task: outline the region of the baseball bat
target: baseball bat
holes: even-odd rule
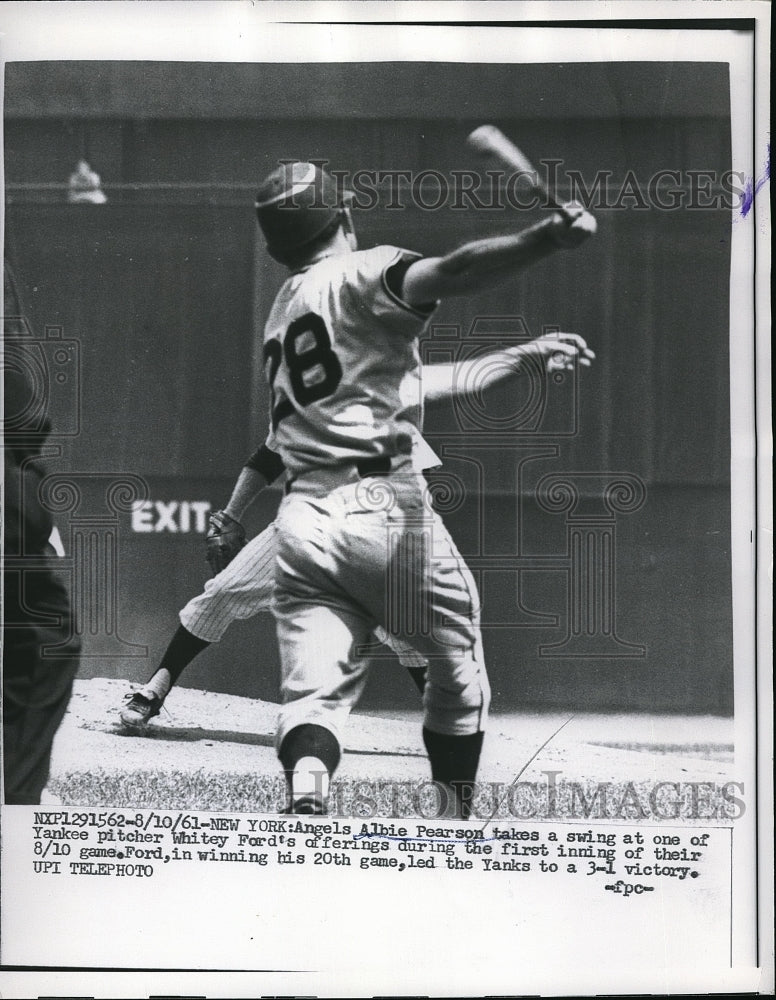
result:
[[[539,195],[547,206],[562,213],[567,219],[570,215],[545,183],[528,158],[500,129],[492,125],[482,125],[469,134],[466,141],[469,146],[483,157],[489,157],[509,169],[526,175],[532,191]]]

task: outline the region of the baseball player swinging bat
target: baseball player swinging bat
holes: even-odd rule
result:
[[[470,133],[465,142],[480,155],[491,159],[517,173],[524,174],[528,179],[531,190],[541,197],[545,205],[557,211],[570,221],[572,216],[567,207],[560,203],[525,154],[497,127],[492,125],[482,125]]]

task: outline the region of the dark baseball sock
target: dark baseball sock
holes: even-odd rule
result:
[[[280,761],[287,773],[293,771],[300,759],[313,756],[322,762],[331,776],[338,766],[341,753],[338,741],[328,729],[314,724],[302,724],[289,731],[281,743],[278,753]]]
[[[176,683],[180,675],[188,664],[203,650],[208,647],[211,643],[192,634],[181,624],[174,634],[163,656],[158,669],[166,669],[170,675],[172,683]]]
[[[285,771],[289,804],[288,811],[295,812],[325,812],[330,778],[338,765],[341,753],[338,741],[328,729],[314,724],[302,724],[289,731],[281,743],[278,754]],[[304,766],[300,768],[300,761]]]
[[[433,780],[446,786],[455,792],[460,818],[468,819],[471,812],[471,802],[484,736],[482,731],[470,735],[454,736],[437,733],[423,727],[423,738],[431,766]]]
[[[200,652],[212,643],[199,638],[188,631],[184,626],[180,625],[174,634],[165,652],[159,665],[148,682],[142,690],[145,693],[164,699],[172,686],[176,683],[184,669]]]

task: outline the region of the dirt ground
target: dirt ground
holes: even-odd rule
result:
[[[722,782],[734,779],[733,720],[714,716],[573,714],[524,712],[492,716],[479,773],[480,781],[543,780],[542,771],[557,770],[564,780],[605,782],[684,781]],[[53,748],[51,783],[67,784],[69,777],[98,769],[109,773],[164,769],[278,775],[279,769],[273,745],[277,705],[267,702],[188,688],[175,688],[160,716],[139,736],[124,733],[117,714],[130,687],[125,681],[98,678],[76,681],[70,706]],[[362,778],[370,781],[428,779],[429,770],[421,739],[420,714],[410,713],[399,718],[354,713],[339,773],[340,778]]]

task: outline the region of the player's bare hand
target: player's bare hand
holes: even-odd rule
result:
[[[584,209],[583,205],[573,202],[563,205],[563,212],[556,212],[551,218],[551,232],[554,240],[561,248],[575,248],[597,232],[597,223],[595,217]]]
[[[590,367],[596,355],[587,345],[586,341],[578,334],[561,332],[545,335],[525,345],[525,351],[544,358],[547,372],[573,370],[575,365]]]

